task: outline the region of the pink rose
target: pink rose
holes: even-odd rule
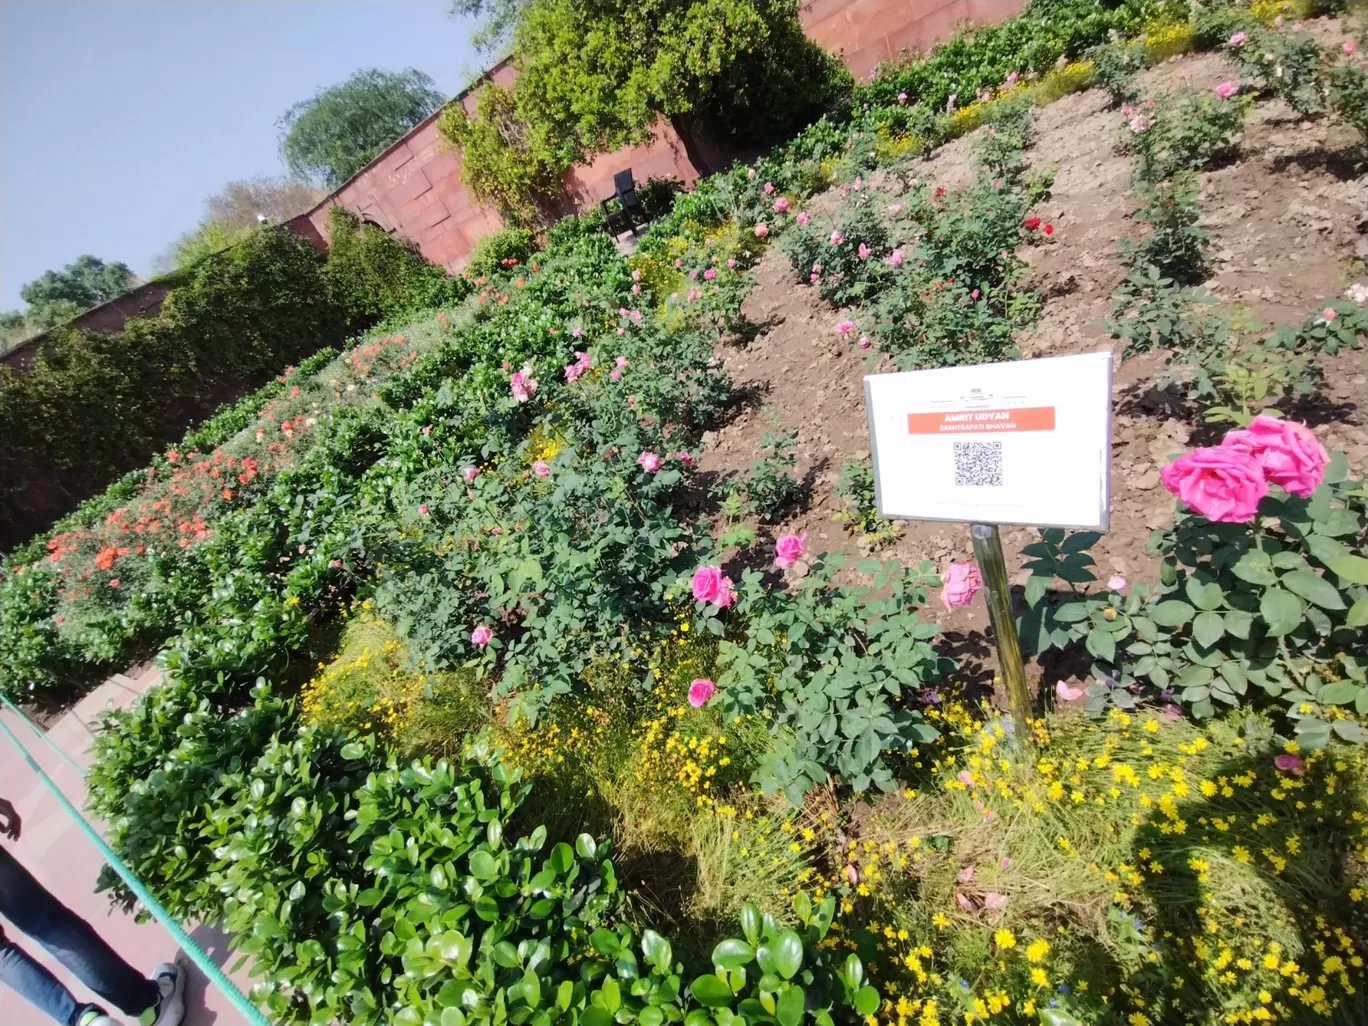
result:
[[[1006,79],[1006,84],[1010,85],[1014,84],[1018,79],[1018,73],[1014,71],[1009,73]]]
[[[1228,39],[1228,44],[1232,46],[1240,46],[1246,41],[1247,37],[1246,33],[1242,31],[1237,31]]]
[[[641,277],[641,271],[638,269],[634,269],[631,273],[632,281],[639,281]]]
[[[787,198],[781,196],[773,202],[772,208],[775,212],[780,213],[786,212],[789,208],[790,204]]]
[[[682,451],[677,454],[677,458],[686,466],[691,466],[694,460],[694,458],[692,454],[686,451]]]
[[[1222,447],[1241,449],[1257,460],[1267,480],[1290,493],[1304,498],[1310,496],[1323,478],[1330,454],[1307,426],[1260,414],[1246,428],[1233,430],[1224,437]]]
[[[626,357],[622,355],[615,356],[615,365],[619,368],[626,368],[628,365],[628,361]]]
[[[1304,763],[1298,755],[1289,753],[1276,755],[1274,762],[1278,770],[1298,777],[1304,773]]]
[[[1237,87],[1233,81],[1226,80],[1215,86],[1215,92],[1221,99],[1226,99],[1233,95],[1236,91]]]
[[[733,589],[733,583],[730,578],[723,576],[720,581],[717,594],[714,600],[714,604],[721,608],[726,608],[734,603],[736,597]]]
[[[973,901],[968,897],[962,893],[956,893],[956,901],[960,908],[967,912],[972,912],[975,908]]]
[[[1259,501],[1268,493],[1268,487],[1264,472],[1258,460],[1246,450],[1232,446],[1196,449],[1162,468],[1160,474],[1164,486],[1192,509],[1214,521],[1247,522],[1255,515]]]
[[[795,219],[799,225],[806,225],[808,221],[808,214],[804,211],[799,211]]]
[[[869,348],[871,344],[867,336],[863,336],[859,339],[857,344],[860,349],[865,350]]]
[[[948,610],[969,605],[975,595],[983,586],[977,566],[970,562],[957,562],[951,564],[943,576],[942,600]]]
[[[709,566],[701,566],[694,573],[691,584],[693,595],[696,601],[715,603],[720,592],[723,578],[720,568]]]
[[[1008,904],[1008,897],[996,892],[988,892],[985,896],[984,906],[986,909],[1000,911],[1006,908]]]
[[[804,545],[807,535],[806,531],[801,535],[790,533],[780,537],[777,542],[775,564],[781,567],[788,567],[804,554]]]
[[[1332,307],[1326,307],[1322,313],[1322,319],[1328,324],[1333,322],[1337,316],[1336,310]]]
[[[1126,587],[1128,582],[1123,576],[1118,575],[1114,575],[1109,578],[1107,585],[1108,589],[1114,591],[1121,591]]]
[[[610,376],[611,380],[616,381],[621,380],[622,375],[621,371],[615,368],[610,372]]]
[[[901,104],[907,102],[908,94],[904,91],[897,94],[897,101]]]
[[[1346,40],[1342,45],[1343,52],[1347,55],[1352,55],[1355,51],[1355,44],[1350,40]]]
[[[715,278],[717,271],[713,268],[709,267],[704,272],[703,276],[706,281],[710,281]]]
[[[887,259],[887,263],[894,268],[900,267],[903,261],[903,254],[901,249],[894,249]]]
[[[844,240],[842,233],[838,230],[833,230],[829,238],[829,243],[834,246],[842,244]]]
[[[470,637],[471,643],[483,647],[492,639],[493,635],[492,629],[485,625],[478,625],[472,632]]]
[[[774,185],[770,182],[766,182],[763,187],[763,191],[767,194],[772,194],[774,190]]]
[[[765,238],[770,233],[764,221],[756,224],[753,230],[754,234],[757,238]]]
[[[716,685],[712,680],[704,678],[698,678],[693,680],[688,691],[688,703],[695,708],[702,707],[708,700],[718,690]]]
[[[1079,687],[1072,687],[1062,680],[1056,683],[1056,693],[1059,698],[1065,701],[1073,701],[1077,700],[1083,696],[1084,692],[1083,688]]]
[[[636,461],[643,469],[649,473],[653,473],[659,470],[661,463],[660,457],[655,453],[648,451],[643,451]]]
[[[838,335],[844,336],[854,329],[855,325],[853,321],[847,319],[839,322],[836,326],[835,330]]]
[[[533,470],[536,475],[540,477],[545,477],[549,476],[551,469],[547,463],[543,460],[537,460],[533,466]]]
[[[966,770],[962,770],[957,773],[957,779],[967,788],[972,788],[974,782],[971,774]],[[966,882],[973,878],[973,868],[969,867],[961,872],[957,878],[961,882]]]
[[[429,508],[425,504],[421,504],[418,506],[418,510],[421,515],[429,515]]]
[[[735,258],[728,258],[727,262],[726,262],[729,269],[734,269],[736,265],[736,261]]]
[[[581,327],[577,325],[578,326],[573,327],[571,331],[572,336],[576,338],[580,337],[582,331]]]
[[[462,478],[468,483],[472,483],[479,474],[479,469],[473,466],[468,466],[462,470]]]
[[[858,258],[863,261],[868,258],[872,251],[870,249],[866,244],[860,243],[858,247]]]

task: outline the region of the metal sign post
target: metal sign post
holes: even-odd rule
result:
[[[1010,588],[999,531],[996,525],[970,524],[970,531],[974,554],[979,567],[1001,672],[1019,745],[1029,743],[1029,724],[1031,705],[1020,648],[1010,604]]]

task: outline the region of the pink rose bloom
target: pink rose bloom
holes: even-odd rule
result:
[[[1312,494],[1323,478],[1330,455],[1317,437],[1304,425],[1260,414],[1246,428],[1228,431],[1221,446],[1241,449],[1257,460],[1267,480],[1292,494],[1305,498]]]
[[[499,536],[502,532],[501,528],[497,526],[493,526],[490,530],[491,535],[495,536]]]
[[[843,243],[844,239],[842,233],[838,230],[833,230],[829,238],[829,243],[832,245],[839,245]]]
[[[717,271],[713,268],[709,267],[704,272],[703,276],[706,281],[710,281],[715,278]]]
[[[591,356],[586,352],[582,352],[576,351],[575,355],[577,364],[583,371],[589,370],[591,366]]]
[[[763,187],[763,191],[767,194],[772,194],[774,190],[774,185],[770,182],[766,182]]]
[[[483,647],[492,639],[493,635],[492,629],[485,625],[478,625],[472,632],[470,637],[471,643]]]
[[[537,460],[533,466],[533,470],[536,475],[540,477],[547,477],[550,473],[550,466],[543,460]]]
[[[999,911],[1004,910],[1008,904],[1008,897],[996,892],[988,892],[985,897],[984,906],[987,909]]]
[[[421,515],[429,515],[429,508],[425,504],[421,504],[418,506],[418,510]]]
[[[479,469],[473,466],[469,466],[463,469],[462,474],[463,479],[468,483],[472,483],[479,474]]]
[[[655,453],[648,451],[643,451],[636,461],[643,469],[649,473],[653,473],[659,470],[661,463],[660,457]]]
[[[858,249],[858,256],[860,260],[865,260],[870,255],[871,251],[867,245],[863,243],[860,243]]]
[[[1236,91],[1237,87],[1233,81],[1228,80],[1222,82],[1215,86],[1215,92],[1221,99],[1226,99],[1233,95]]]
[[[906,102],[908,95],[904,90],[897,95],[897,100],[900,104]]]
[[[799,211],[795,218],[798,224],[803,225],[807,224],[808,220],[808,214],[804,211]]]
[[[691,288],[686,297],[686,303],[690,304],[698,299],[702,294],[697,288]]]
[[[755,172],[754,168],[748,168],[747,171],[749,180],[753,180],[755,176]]]
[[[968,897],[962,893],[956,893],[956,899],[957,903],[961,909],[967,912],[973,912],[975,907],[973,901]]]
[[[610,372],[610,376],[611,380],[616,381],[621,380],[622,375],[621,371],[615,368]]]
[[[628,312],[625,307],[620,307],[618,311],[618,316],[623,317],[627,316]]]
[[[836,326],[835,330],[838,335],[844,336],[854,329],[855,325],[853,321],[847,319],[839,322]]]
[[[1195,449],[1162,468],[1160,474],[1164,486],[1192,509],[1214,521],[1233,522],[1247,522],[1255,515],[1259,501],[1269,492],[1263,469],[1258,460],[1245,450],[1234,446]]]
[[[573,382],[582,372],[581,368],[576,364],[569,364],[564,366],[564,375],[567,382]]]
[[[1336,319],[1337,313],[1333,307],[1326,307],[1322,313],[1322,319],[1328,324],[1332,322]]]
[[[1298,777],[1304,773],[1304,763],[1298,755],[1289,753],[1276,755],[1274,762],[1278,770]]]
[[[628,361],[626,357],[622,355],[615,356],[615,365],[619,368],[626,368],[628,365]]]
[[[708,700],[718,690],[716,685],[712,680],[704,678],[698,678],[693,680],[688,691],[688,700],[690,705],[695,708],[702,707]]]
[[[957,773],[957,779],[967,788],[973,787],[973,779],[971,774],[966,770],[962,770]],[[972,878],[973,874],[973,867],[967,869],[962,871],[957,878],[962,882],[966,882]]]
[[[736,260],[733,258],[728,258],[727,263],[728,268],[734,269],[736,265]]]
[[[807,535],[806,531],[801,535],[790,533],[780,537],[777,542],[775,564],[781,567],[788,567],[804,554],[804,546]]]
[[[1006,83],[1009,85],[1015,84],[1018,78],[1018,73],[1014,71],[1009,73],[1006,79]]]
[[[635,309],[629,312],[630,319],[635,323],[639,323],[642,319],[643,315],[639,309]]]
[[[904,205],[900,203],[893,203],[888,208],[888,212],[891,216],[895,216],[904,209]]]
[[[634,269],[631,273],[632,281],[640,281],[641,273],[639,269]]]
[[[1108,589],[1114,591],[1121,591],[1126,587],[1128,582],[1123,576],[1118,575],[1114,575],[1109,578],[1107,585]]]
[[[853,191],[859,191],[862,187],[864,183],[863,182],[862,176],[857,174],[852,184]]]
[[[774,201],[772,208],[775,212],[782,213],[787,211],[790,205],[787,198],[782,196]]]
[[[950,565],[943,577],[942,600],[948,610],[969,605],[975,595],[983,586],[977,566],[970,562],[957,562]]]
[[[640,285],[635,283],[632,286],[630,291],[634,294],[640,294]]]
[[[821,277],[816,273],[811,273],[809,276],[810,284],[817,284]]]
[[[1082,697],[1084,693],[1084,689],[1080,687],[1072,687],[1062,680],[1056,683],[1056,693],[1059,698],[1066,701],[1075,701]]]
[[[582,331],[581,327],[577,325],[578,326],[573,327],[571,331],[572,336],[576,338],[580,337]]]
[[[686,466],[691,466],[694,460],[692,454],[686,451],[678,453],[677,458]]]
[[[887,259],[887,263],[892,267],[896,268],[900,267],[903,261],[903,254],[901,249],[894,249]]]
[[[691,584],[693,595],[696,601],[715,603],[720,592],[723,578],[720,568],[709,566],[701,566],[694,573]]]
[[[867,336],[865,336],[860,338],[857,344],[860,349],[864,350],[869,348],[871,343]]]
[[[698,275],[697,269],[694,269],[689,272],[689,276],[692,280],[696,280]]]
[[[757,238],[765,238],[770,233],[764,221],[756,224],[753,230],[754,234]]]
[[[1229,45],[1234,46],[1240,46],[1246,41],[1247,37],[1246,33],[1242,31],[1236,31],[1228,40]]]
[[[1347,55],[1352,55],[1355,51],[1355,46],[1353,42],[1347,39],[1342,45],[1343,52]]]

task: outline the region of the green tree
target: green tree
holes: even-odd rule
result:
[[[670,121],[699,173],[711,171],[697,141],[702,136],[749,149],[783,139],[835,101],[852,83],[842,65],[803,34],[794,0],[530,0],[519,13],[513,36],[513,60],[520,72],[512,87],[512,101],[486,104],[480,95],[475,119],[459,111],[443,121],[444,134],[464,149],[463,177],[477,192],[499,198],[482,180],[499,176],[505,191],[522,187],[513,171],[520,165],[517,152],[494,153],[496,133],[507,152],[527,148],[559,170],[592,154],[647,140],[659,117]],[[483,132],[473,124],[485,120]]]
[[[161,271],[185,266],[244,238],[259,227],[263,216],[269,223],[281,223],[311,208],[328,193],[310,182],[289,178],[258,177],[230,182],[220,191],[205,200],[205,216],[194,230],[183,235],[158,257],[156,263]]]
[[[138,280],[123,262],[108,263],[91,255],[83,255],[59,271],[49,271],[21,287],[20,296],[30,306],[25,316],[30,325],[39,328],[47,328],[71,319],[84,311],[127,292]]]
[[[428,75],[411,68],[395,74],[375,69],[360,69],[344,82],[321,91],[289,108],[276,124],[281,130],[281,156],[292,175],[311,181],[320,181],[331,189],[340,186],[379,154],[382,150],[438,108],[445,99]]]
[[[519,16],[529,0],[452,0],[449,11],[452,17],[481,19],[472,32],[471,41],[477,50],[483,53],[489,53],[500,48],[509,41]]]

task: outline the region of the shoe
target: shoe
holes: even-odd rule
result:
[[[149,1022],[145,1020],[143,1026],[180,1026],[184,1016],[184,990],[186,974],[182,967],[174,963],[163,963],[156,966],[151,978],[159,987],[160,997]]]
[[[113,1018],[101,1007],[92,1005],[84,1009],[76,1020],[76,1026],[124,1026]]]

